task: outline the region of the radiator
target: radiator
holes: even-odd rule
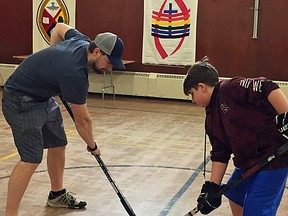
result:
[[[112,80],[115,87],[115,93],[121,95],[142,96],[147,97],[151,97],[172,99],[191,100],[183,92],[183,80],[186,75],[168,74],[148,72],[134,72],[118,71],[114,71],[112,76]],[[104,76],[97,74],[94,72],[89,72],[89,92],[94,93],[102,93],[102,89],[104,84]],[[0,86],[3,86],[8,78],[15,70],[19,66],[16,64],[6,64],[0,63]],[[288,99],[288,82],[282,81],[275,81],[280,87]],[[110,85],[110,74],[106,74],[105,79],[105,85]],[[112,93],[112,88],[105,89],[105,93]],[[230,79],[225,77],[220,77],[220,80]]]
[[[5,83],[8,78],[15,70],[18,66],[17,64],[4,64],[0,63],[0,86],[4,86]]]
[[[140,96],[161,98],[187,100],[191,100],[183,92],[183,80],[186,75],[169,74],[157,73],[149,72],[151,73],[143,72],[132,72],[114,71],[112,77],[112,79],[115,86],[115,94],[123,95]],[[101,93],[102,91],[104,77],[92,71],[89,75],[89,80],[90,84],[89,88],[89,92],[94,93]],[[280,87],[288,99],[288,82],[280,81],[275,81]],[[110,82],[110,78],[109,74],[105,76],[105,81],[106,85]],[[112,88],[110,89],[105,89],[105,93],[112,94]],[[220,80],[231,79],[226,77],[220,77]]]
[[[124,95],[138,96],[151,97],[161,98],[180,99],[188,100],[189,98],[185,96],[182,89],[184,75],[178,75],[157,73],[135,72],[120,72],[115,71],[117,72],[113,72],[112,79],[115,86],[115,94]],[[91,72],[89,75],[89,92],[94,93],[100,93],[102,92],[104,76]],[[108,85],[110,81],[110,76],[106,74],[105,79],[105,85]],[[112,93],[112,88],[105,89],[105,93]]]
[[[156,79],[155,86],[155,90],[154,95],[150,95],[152,96],[162,98],[182,99],[188,100],[189,99],[190,101],[190,98],[183,93],[183,81],[185,76],[184,75],[164,74],[157,74]]]

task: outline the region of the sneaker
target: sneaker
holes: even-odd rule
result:
[[[64,208],[81,209],[83,208],[88,204],[84,201],[80,201],[76,200],[76,198],[72,195],[76,195],[75,194],[71,192],[67,192],[53,199],[49,199],[48,197],[46,204],[47,207],[58,208]]]

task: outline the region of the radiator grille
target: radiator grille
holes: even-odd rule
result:
[[[180,75],[166,74],[157,74],[157,78],[170,79],[182,79],[180,80],[184,79],[185,76],[184,75]]]

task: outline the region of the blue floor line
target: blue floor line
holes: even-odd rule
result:
[[[164,209],[160,212],[159,216],[165,216],[167,215],[178,200],[185,192],[190,186],[191,185],[202,170],[204,166],[204,161],[196,170],[183,186],[175,195],[168,203]],[[210,160],[210,158],[206,158],[206,165]]]

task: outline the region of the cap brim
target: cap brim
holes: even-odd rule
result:
[[[126,69],[125,65],[124,65],[122,60],[118,58],[115,58],[109,57],[109,59],[111,63],[112,64],[114,69]]]

